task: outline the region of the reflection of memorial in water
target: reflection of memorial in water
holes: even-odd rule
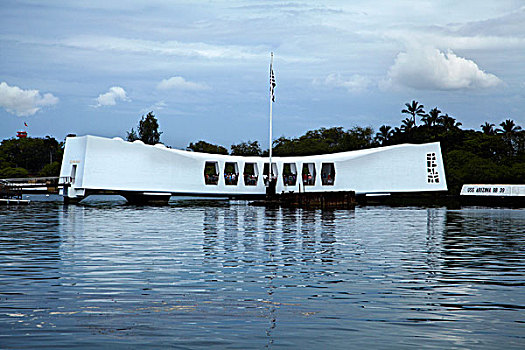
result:
[[[279,226],[280,213],[280,209],[270,208],[265,208],[264,213],[262,230],[263,236],[263,248],[266,252],[271,253],[272,261],[276,252],[278,251]]]
[[[204,208],[203,221],[203,251],[205,258],[217,259],[220,258],[222,265],[228,267],[237,267],[241,261],[244,265],[256,265],[260,257],[258,249],[259,245],[259,241],[263,235],[262,224],[259,220],[259,208],[237,205],[233,205],[226,208],[208,207]]]
[[[133,347],[140,347],[145,340],[155,348],[171,344],[176,347],[249,348],[284,346],[299,348],[348,347],[349,335],[362,334],[351,342],[356,347],[365,347],[371,338],[382,347],[412,344],[417,347],[451,348],[456,346],[497,348],[498,344],[518,344],[522,339],[524,239],[525,216],[523,211],[499,209],[474,209],[359,207],[354,211],[336,210],[268,209],[248,206],[243,201],[226,203],[222,201],[190,204],[172,201],[168,207],[118,205],[42,206],[35,204],[30,212],[0,211],[1,279],[0,328],[9,333],[2,340],[6,349],[23,345],[36,349],[48,338],[47,347],[57,346],[56,339],[65,347],[83,347],[85,339],[102,347],[125,340]]]
[[[244,251],[243,263],[251,265],[256,263],[257,259],[258,243],[259,225],[259,221],[258,208],[248,207],[244,209],[242,233],[241,238]]]
[[[282,245],[281,254],[284,266],[293,266],[297,263],[298,259],[297,255],[298,251],[297,238],[300,232],[299,230],[297,216],[298,210],[291,208],[282,208],[282,234],[281,243]]]
[[[221,208],[213,207],[204,207],[203,228],[203,252],[206,259],[212,260],[216,260],[218,257],[218,242],[219,220],[219,210],[223,210]]]
[[[301,248],[300,252],[301,260],[304,263],[311,262],[315,260],[316,247],[316,232],[317,216],[317,211],[313,210],[301,210],[300,215],[300,220]]]
[[[234,267],[238,266],[240,258],[242,254],[239,250],[238,243],[238,237],[240,229],[239,221],[239,217],[238,213],[239,209],[237,206],[231,206],[228,208],[224,208],[222,211],[224,216],[223,223],[223,236],[224,258],[223,265],[230,267]]]
[[[329,210],[327,211],[322,211],[321,216],[321,222],[322,226],[321,230],[320,247],[321,249],[320,254],[320,258],[323,263],[337,263],[335,259],[336,251],[336,246],[337,241],[335,236],[336,232],[335,213]]]
[[[428,267],[427,273],[431,276],[436,276],[440,269],[441,263],[440,257],[441,255],[441,245],[442,233],[445,227],[444,220],[443,210],[439,210],[434,208],[428,208],[427,211],[426,243],[425,241],[426,253],[426,263]]]
[[[282,210],[278,209],[266,208],[263,223],[263,248],[267,253],[263,258],[267,259],[264,263],[264,277],[267,282],[266,287],[267,299],[266,301],[268,313],[266,316],[269,321],[268,328],[266,329],[267,341],[266,347],[271,347],[274,341],[272,334],[277,325],[277,317],[276,298],[274,295],[278,288],[279,266],[278,257],[276,257],[278,253],[278,247],[279,223]]]

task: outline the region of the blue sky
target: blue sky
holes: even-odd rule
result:
[[[153,111],[159,121],[163,143],[182,149],[191,142],[203,140],[228,146],[246,140],[259,140],[264,148],[268,146],[268,69],[271,51],[275,54],[274,68],[277,82],[274,110],[274,135],[291,137],[319,127],[342,126],[346,128],[361,126],[399,125],[404,103],[414,99],[424,104],[427,110],[436,107],[460,120],[465,127],[477,129],[485,120],[498,124],[508,117],[525,127],[525,3],[517,0],[481,1],[393,1],[387,0],[365,1],[91,1],[87,2],[23,0],[19,1],[2,0],[0,11],[0,139],[12,137],[27,123],[30,136],[50,135],[62,140],[68,133],[123,137],[146,112]]]

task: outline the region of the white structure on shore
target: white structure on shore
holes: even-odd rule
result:
[[[104,193],[119,193],[129,199],[145,197],[180,195],[223,196],[236,197],[265,195],[269,169],[268,157],[249,157],[211,154],[171,149],[159,144],[154,146],[146,145],[140,141],[127,142],[118,137],[112,139],[93,136],[67,137],[60,175],[67,183],[62,194],[67,200],[79,200],[91,194]],[[439,143],[405,144],[324,155],[293,157],[273,157],[272,173],[276,181],[276,192],[307,192],[354,191],[358,194],[379,194],[413,192],[442,191],[447,190],[444,167]]]
[[[518,197],[525,198],[525,185],[513,184],[466,184],[462,186],[460,195],[470,197]]]

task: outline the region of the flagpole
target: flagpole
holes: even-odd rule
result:
[[[268,183],[270,184],[272,180],[273,175],[272,172],[272,113],[273,99],[273,95],[274,93],[272,87],[270,90],[270,106],[269,131],[269,181]],[[271,77],[273,73],[273,52],[271,52],[270,76]],[[269,83],[272,84],[272,82]]]

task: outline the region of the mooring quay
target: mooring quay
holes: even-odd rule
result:
[[[37,177],[35,178],[14,178],[0,179],[0,204],[29,204],[30,200],[24,200],[22,197],[23,194],[32,193],[44,193],[49,194],[53,193],[55,194],[59,193],[59,188],[64,186],[64,183],[71,182],[69,177],[62,178],[58,177]]]

